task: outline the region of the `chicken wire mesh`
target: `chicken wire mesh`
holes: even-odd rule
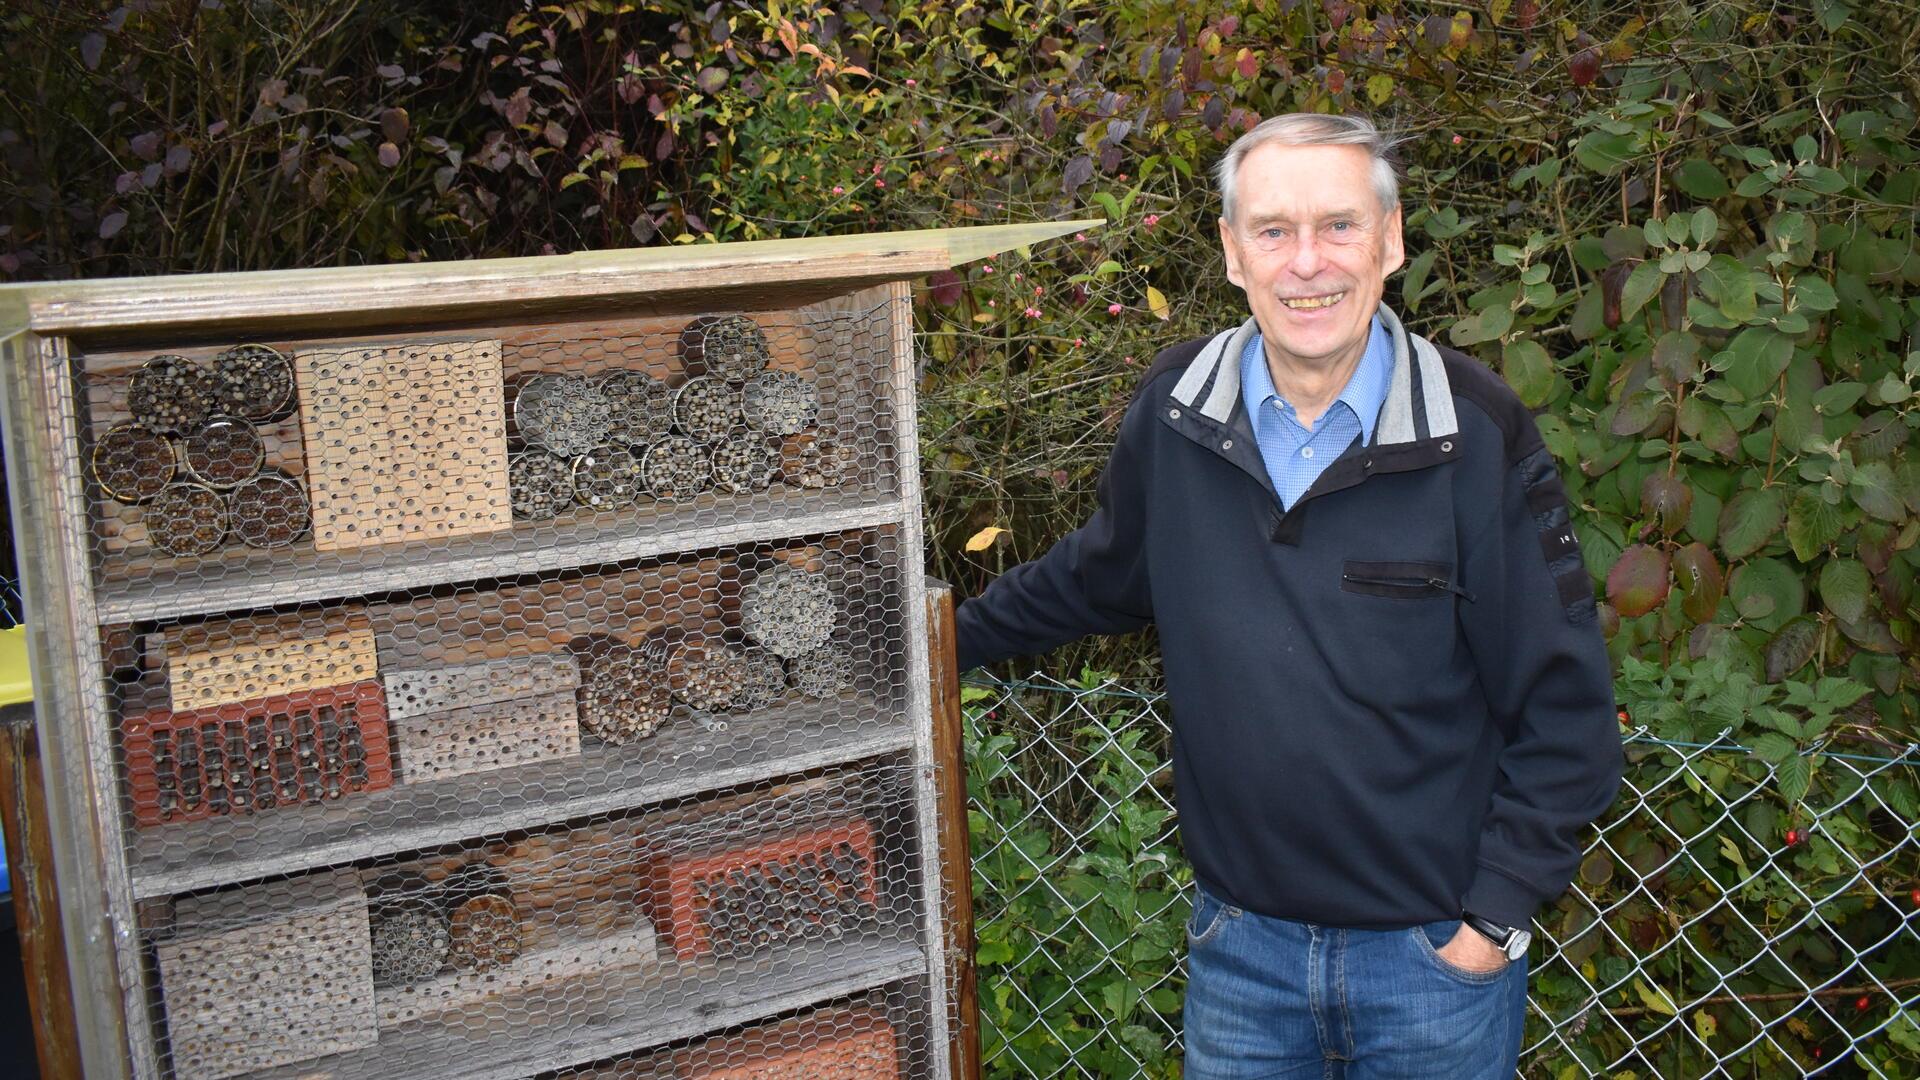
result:
[[[280,602],[288,590],[319,595],[346,582],[377,587],[413,584],[424,571],[449,581],[483,576],[540,551],[556,566],[581,561],[594,545],[643,551],[692,545],[708,533],[766,517],[868,510],[900,492],[898,404],[907,388],[894,369],[891,310],[882,304],[862,311],[805,309],[713,318],[647,320],[604,327],[515,327],[483,335],[413,335],[389,341],[216,344],[159,353],[139,348],[90,349],[73,360],[82,398],[80,457],[90,505],[89,549],[103,610],[129,621],[172,614],[187,591],[195,607],[210,611]]]
[[[140,933],[157,979],[150,1011],[173,1077],[534,1077],[556,1060],[577,1062],[559,1076],[930,1076],[934,1067],[913,778],[917,771],[896,755],[853,770],[827,770],[638,810],[602,814],[304,873],[143,902]]]
[[[900,356],[900,303],[338,341],[220,342],[76,350],[70,361],[77,435],[69,449],[86,519],[73,528],[91,569],[101,671],[99,763],[125,852],[108,877],[124,888],[135,929],[119,949],[136,1076],[523,1076],[667,1048],[680,1075],[699,1047],[731,1028],[773,1061],[796,1039],[822,1041],[831,1016],[857,1016],[866,1061],[884,1030],[896,1076],[935,1076],[938,888],[919,870],[933,833],[927,776],[917,509],[912,506],[910,364]]]
[[[1573,886],[1535,918],[1520,1076],[1557,1079],[1916,1075],[1920,1068],[1920,818],[1914,805],[1920,745],[1877,756],[1815,746],[1824,778],[1800,804],[1792,835],[1779,815],[1779,769],[1725,733],[1707,742],[1674,742],[1624,727],[1628,768],[1617,804],[1584,835],[1584,859]],[[1100,681],[1073,684],[1042,676],[1010,682],[975,673],[965,687],[983,1059],[986,1077],[1170,1077],[1179,1075],[1181,998],[1192,879],[1180,855],[1171,787],[1169,713],[1163,695]]]

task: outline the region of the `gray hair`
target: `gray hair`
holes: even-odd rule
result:
[[[1230,223],[1236,220],[1236,179],[1242,160],[1256,148],[1269,144],[1293,146],[1333,145],[1354,145],[1366,148],[1371,158],[1371,180],[1382,211],[1389,212],[1398,205],[1398,181],[1394,148],[1405,139],[1386,135],[1366,116],[1307,113],[1287,113],[1268,118],[1236,140],[1217,163],[1214,170],[1223,205],[1223,215]]]

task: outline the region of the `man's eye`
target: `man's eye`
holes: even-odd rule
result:
[[[1346,221],[1337,221],[1333,224],[1332,228],[1339,231],[1346,231],[1351,227],[1351,223]]]
[[[1276,227],[1270,227],[1263,230],[1261,235],[1267,238],[1276,239],[1283,235],[1284,230]]]

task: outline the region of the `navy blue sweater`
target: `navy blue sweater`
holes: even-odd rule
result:
[[[1159,626],[1172,720],[1176,794],[1184,846],[1203,885],[1251,912],[1338,926],[1393,929],[1473,913],[1519,927],[1572,880],[1585,828],[1613,802],[1622,760],[1607,657],[1559,477],[1531,416],[1503,381],[1475,360],[1409,334],[1383,305],[1396,353],[1393,382],[1370,445],[1357,441],[1283,514],[1241,404],[1237,358],[1255,324],[1166,350],[1151,368],[1122,424],[1091,519],[1040,558],[1012,569],[958,609],[960,667],[1042,652],[1085,635]]]

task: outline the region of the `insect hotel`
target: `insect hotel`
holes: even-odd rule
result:
[[[46,284],[0,289],[6,446],[32,645],[36,719],[78,1051],[87,1075],[152,1080],[623,1077],[949,1077],[957,1070],[965,907],[964,792],[930,664],[929,626],[916,446],[910,279],[1092,225],[1072,222],[449,263]]]

